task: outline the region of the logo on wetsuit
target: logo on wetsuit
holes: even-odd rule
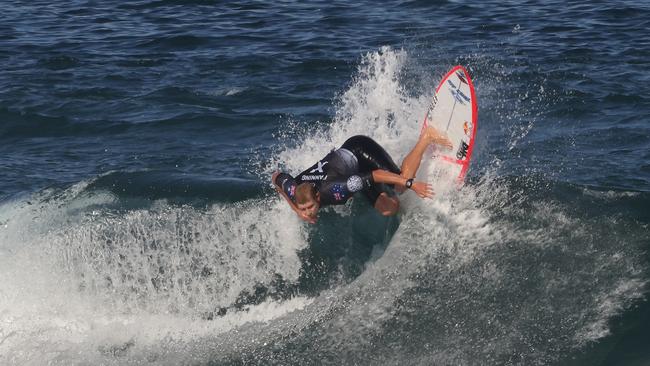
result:
[[[310,171],[310,173],[313,173],[318,172],[322,174],[324,173],[324,169],[323,171],[324,166],[329,162],[327,161],[319,161],[317,164],[318,166]]]
[[[302,180],[309,181],[319,180],[323,180],[327,179],[327,175],[303,175],[302,178]]]
[[[348,190],[351,192],[355,192],[360,191],[363,187],[363,183],[362,178],[356,175],[353,175],[348,178],[347,183]]]
[[[327,179],[327,175],[325,174],[324,173],[324,168],[327,163],[328,165],[328,161],[319,161],[316,168],[310,170],[309,173],[322,173],[320,174],[307,174],[302,176],[302,180],[312,181],[323,180]]]
[[[343,189],[340,184],[334,184],[332,188],[331,189],[332,194],[336,201],[340,201],[344,199],[345,199],[345,194],[343,191]]]

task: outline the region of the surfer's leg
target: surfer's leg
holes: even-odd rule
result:
[[[401,172],[390,156],[380,145],[369,137],[360,135],[356,135],[348,139],[341,147],[350,151],[354,154],[358,161],[358,166],[359,172],[371,172],[378,169],[386,170],[396,174]]]
[[[363,192],[373,207],[384,216],[388,216],[395,215],[399,209],[399,201],[388,185],[375,183],[370,187],[365,188]]]
[[[352,152],[358,160],[359,172],[371,172],[378,169],[390,171],[395,174],[400,174],[400,170],[386,151],[377,142],[366,136],[358,136],[350,137],[341,147]],[[399,201],[392,190],[390,185],[376,183],[364,190],[365,195],[378,212],[385,216],[395,215],[399,209]]]
[[[382,192],[377,199],[374,206],[376,210],[380,212],[383,216],[390,216],[394,215],[398,212],[399,208],[399,200],[395,197],[390,197],[386,192]]]

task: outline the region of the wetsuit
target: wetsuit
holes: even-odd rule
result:
[[[290,174],[280,173],[276,178],[275,183],[282,188],[289,198],[295,202],[295,190],[298,184],[307,182],[313,184],[320,193],[320,206],[344,204],[357,192],[362,191],[373,205],[382,192],[390,192],[387,185],[374,182],[372,175],[373,170],[381,169],[400,175],[400,170],[389,155],[378,143],[366,136],[357,135],[350,138],[338,149],[331,152],[315,164],[294,178]]]

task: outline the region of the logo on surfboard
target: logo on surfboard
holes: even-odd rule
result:
[[[465,141],[461,141],[461,143],[459,147],[459,149],[456,154],[457,159],[460,160],[464,159],[466,157],[468,150],[469,146]]]
[[[464,121],[463,128],[463,130],[466,136],[470,136],[470,133],[472,128],[472,124],[470,122],[466,121]]]
[[[432,121],[433,119],[433,112],[438,101],[438,99],[436,95],[434,95],[432,99],[432,101],[429,107],[427,114],[427,119],[428,121]]]
[[[456,74],[456,75],[461,82],[465,84],[468,84],[467,79],[466,81],[465,77],[461,71],[457,71]]]

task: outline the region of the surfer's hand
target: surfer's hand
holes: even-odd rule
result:
[[[429,129],[432,131],[427,131],[429,134],[431,142],[445,148],[450,150],[453,149],[453,144],[445,134],[439,131],[432,128]]]
[[[417,181],[412,184],[411,188],[419,197],[424,198],[432,198],[434,193],[431,185],[427,183]]]
[[[439,137],[434,140],[435,143],[446,148],[450,150],[453,149],[453,145],[451,141],[445,136],[444,135],[440,135]]]
[[[453,145],[452,143],[444,132],[438,130],[431,126],[429,126],[424,129],[420,138],[425,140],[429,143],[438,145],[444,147],[448,149],[453,149]]]

